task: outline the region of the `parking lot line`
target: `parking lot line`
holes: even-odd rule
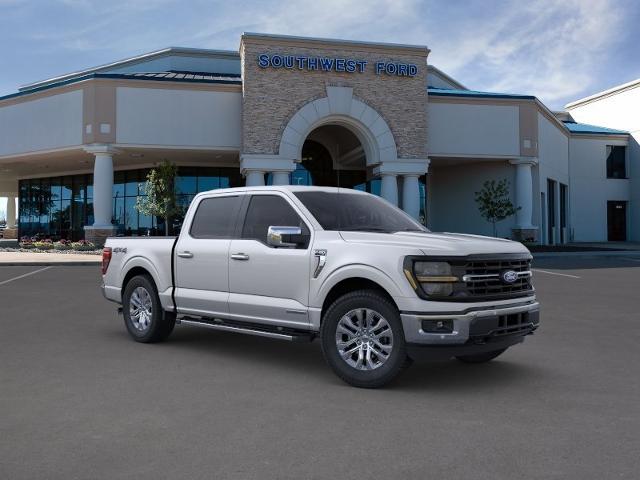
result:
[[[16,277],[11,278],[7,280],[0,282],[0,286],[15,281],[35,274],[49,269],[53,267],[52,266],[48,266]]]
[[[533,269],[531,270],[538,273],[544,273],[552,275],[562,276],[566,277],[580,279],[578,278],[582,278],[579,276],[568,274],[559,273],[545,270]]]

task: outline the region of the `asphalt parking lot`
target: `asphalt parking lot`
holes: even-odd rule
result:
[[[114,307],[100,296],[98,267],[0,267],[0,479],[86,479],[145,478],[162,479],[369,478],[570,479],[640,478],[640,448],[640,258],[565,258],[535,261],[535,280],[543,310],[541,330],[488,365],[465,365],[454,361],[413,365],[395,384],[383,390],[361,390],[345,385],[325,366],[318,343],[298,344],[179,326],[165,344],[141,345],[129,339]]]

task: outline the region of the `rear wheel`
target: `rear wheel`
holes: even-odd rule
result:
[[[398,310],[385,298],[374,290],[360,290],[345,295],[337,299],[328,309],[323,318],[321,333],[322,348],[325,359],[334,372],[346,382],[356,387],[371,388],[381,387],[396,378],[409,363],[403,331]]]
[[[123,296],[123,314],[125,326],[133,339],[143,343],[154,343],[166,339],[173,329],[175,324],[175,314],[164,311],[160,302],[155,284],[148,275],[140,275],[133,278],[127,283]]]
[[[485,363],[490,361],[494,359],[503,353],[507,350],[506,348],[497,350],[478,354],[472,355],[457,356],[456,359],[464,363]]]

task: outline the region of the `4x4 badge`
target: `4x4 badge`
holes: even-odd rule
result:
[[[325,249],[314,249],[314,255],[318,260],[313,274],[313,278],[317,278],[326,264],[326,260],[327,250]]]

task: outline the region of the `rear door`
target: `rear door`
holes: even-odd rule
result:
[[[232,240],[230,248],[229,279],[229,308],[232,316],[256,322],[295,327],[308,327],[308,300],[310,276],[310,248],[313,238],[307,244],[294,248],[277,248],[267,245],[267,231],[269,226],[298,226],[302,228],[303,233],[308,235],[312,231],[300,213],[289,202],[284,196],[275,192],[252,194],[249,199],[239,239]]]
[[[179,312],[205,316],[223,315],[228,313],[229,278],[228,273],[229,247],[236,228],[236,223],[244,195],[235,194],[206,197],[199,200],[190,218],[185,219],[185,224],[189,226],[189,230],[181,233],[175,248],[175,300]]]

